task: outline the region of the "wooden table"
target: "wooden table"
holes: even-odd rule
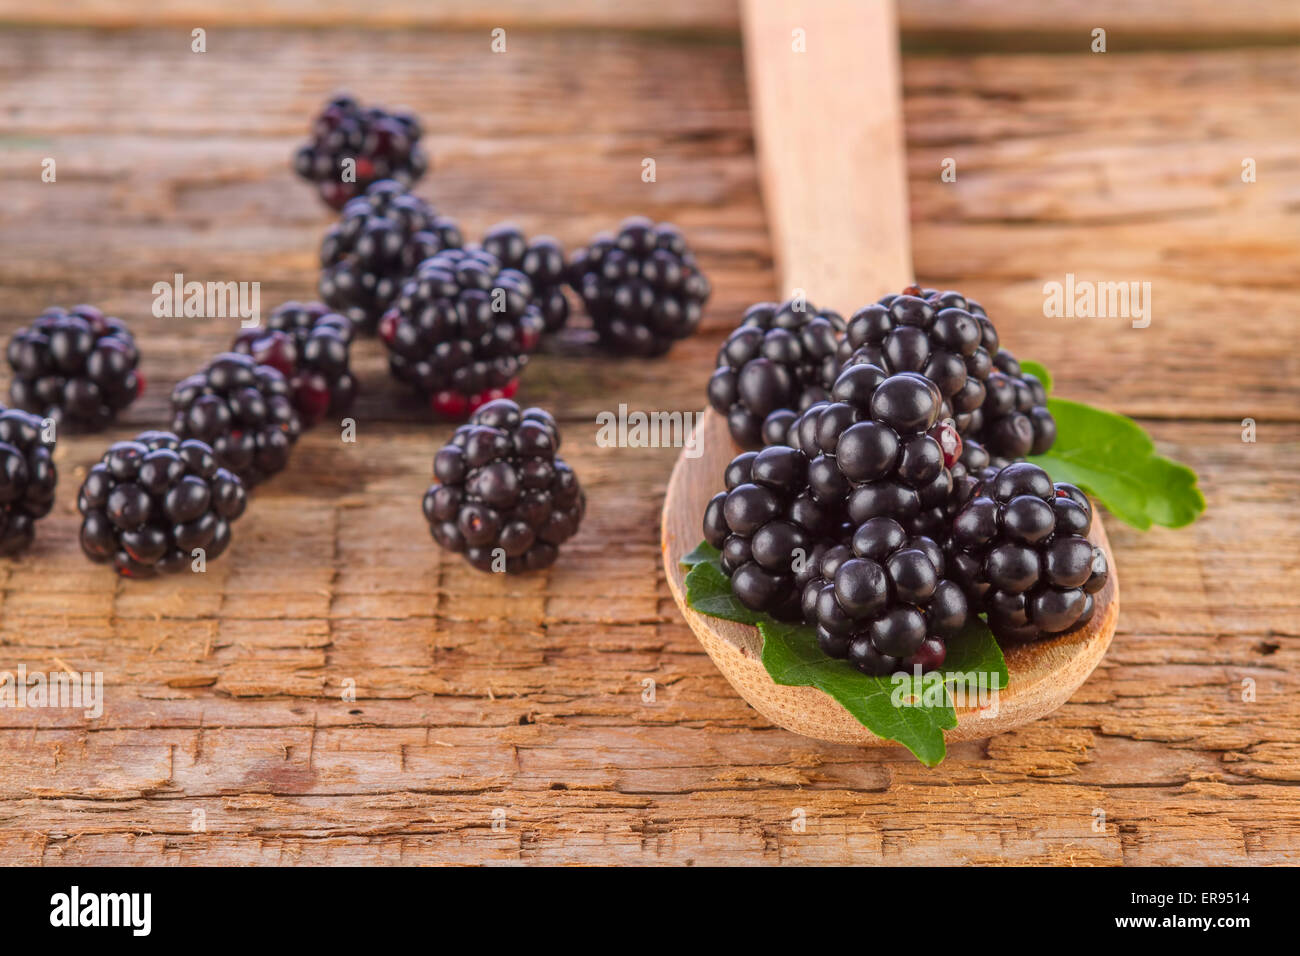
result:
[[[731,691],[675,612],[659,570],[657,511],[675,450],[598,448],[594,415],[604,409],[698,409],[718,342],[748,303],[777,295],[757,177],[735,8],[726,1],[661,3],[631,12],[590,0],[563,0],[541,15],[522,2],[353,5],[167,2],[146,15],[120,0],[61,4],[56,12],[0,0],[0,291],[0,325],[6,335],[48,305],[92,301],[133,323],[151,388],[109,434],[61,439],[59,500],[29,555],[0,563],[0,669],[103,671],[107,698],[101,719],[61,710],[0,710],[0,861],[27,864],[146,863],[1254,863],[1300,863],[1300,630],[1297,208],[1300,203],[1300,17],[1291,4],[1108,4],[1051,18],[1027,0],[982,21],[953,0],[903,4],[905,102],[915,263],[921,281],[965,290],[986,304],[1012,348],[1054,370],[1058,392],[1138,416],[1167,453],[1198,469],[1210,509],[1191,529],[1140,533],[1109,522],[1125,593],[1119,633],[1103,665],[1059,713],[1012,734],[952,746],[946,763],[928,770],[901,750],[859,751],[770,728]],[[655,363],[549,353],[530,366],[519,398],[554,410],[591,503],[585,526],[550,573],[525,579],[483,575],[435,549],[418,514],[433,451],[446,436],[387,380],[380,344],[364,340],[353,351],[364,389],[354,446],[324,426],[302,439],[289,470],[257,492],[229,553],[202,576],[127,583],[79,555],[75,498],[81,475],[111,441],[165,422],[169,385],[230,340],[231,321],[151,318],[152,285],[182,271],[189,280],[260,281],[263,308],[314,292],[316,246],[329,218],[287,165],[318,103],[336,86],[419,111],[436,167],[421,189],[474,235],[505,217],[575,244],[633,212],[671,219],[686,230],[716,288],[703,332]],[[1043,319],[1041,286],[1070,272],[1087,279],[1151,281],[1155,316],[1146,330],[1122,320]],[[1087,53],[1095,25],[1109,28],[1109,53]],[[507,28],[507,53],[489,53],[492,27]],[[57,159],[57,183],[40,182],[42,158]],[[206,28],[207,53],[190,52],[192,28]],[[642,158],[656,159],[657,182],[641,181]],[[939,181],[946,157],[957,161],[957,182]],[[1257,161],[1257,182],[1241,182],[1246,157]],[[1256,420],[1258,441],[1242,442],[1244,418]]]

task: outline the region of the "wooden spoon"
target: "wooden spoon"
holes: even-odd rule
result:
[[[889,291],[898,292],[912,281],[894,8],[891,0],[816,0],[775,3],[765,0],[742,0],[746,55],[764,195],[785,295],[801,289],[811,302],[847,313]],[[703,538],[701,519],[708,501],[721,488],[724,466],[738,453],[722,417],[709,410],[697,430],[696,458],[682,454],[670,478],[662,518],[662,549],[667,583],[687,622],[731,685],[758,711],[778,726],[813,738],[864,745],[893,743],[874,736],[828,695],[814,687],[777,685],[761,664],[762,639],[756,628],[698,614],[686,606],[682,558]],[[1096,607],[1091,623],[1073,633],[1034,643],[1004,647],[1010,679],[992,707],[957,707],[958,726],[945,734],[951,740],[987,737],[1044,716],[1064,703],[1096,667],[1113,637],[1119,613],[1117,571],[1099,515],[1095,516],[1089,538],[1106,552],[1111,579],[1095,597]]]

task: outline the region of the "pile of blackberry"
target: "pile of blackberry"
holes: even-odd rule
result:
[[[434,474],[438,482],[430,486],[423,500],[423,510],[435,541],[449,551],[463,554],[470,564],[482,571],[503,570],[512,573],[542,569],[555,562],[559,546],[575,534],[585,511],[585,496],[573,471],[557,454],[561,440],[555,421],[547,412],[536,408],[523,409],[506,398],[484,404],[434,457]]]
[[[936,538],[927,534],[936,519],[942,529],[953,484],[949,467],[957,463],[961,444],[953,428],[937,422],[942,399],[936,385],[914,372],[890,376],[877,366],[858,364],[845,369],[832,386],[829,401],[814,403],[790,426],[790,445],[775,445],[734,458],[724,476],[727,490],[711,499],[704,516],[704,537],[720,551],[736,597],[748,607],[788,619],[802,618],[817,625],[820,646],[831,656],[846,657],[863,672],[881,675],[918,666],[927,671],[943,663],[947,639],[965,626],[968,605],[959,587],[944,578],[946,560]]]
[[[52,308],[12,336],[7,348],[7,359],[14,373],[9,392],[12,404],[25,411],[79,428],[95,431],[107,425],[143,391],[144,381],[137,370],[139,355],[132,335],[124,323],[86,304],[67,310]]]
[[[217,465],[236,473],[249,488],[283,469],[302,426],[293,404],[290,382],[279,370],[268,365],[258,365],[250,356],[232,352],[217,355],[203,370],[177,383],[172,394],[172,430],[183,439],[197,439],[212,448]]]
[[[238,334],[232,346],[233,351],[248,355],[259,365],[267,365],[277,369],[288,379],[294,405],[300,415],[304,428],[316,424],[329,412],[339,413],[350,406],[356,395],[357,383],[350,370],[349,349],[353,334],[352,323],[320,303],[302,303],[291,301],[278,306],[269,316],[265,329],[250,329]]]
[[[363,108],[355,98],[341,93],[330,100],[312,125],[311,140],[296,151],[293,165],[298,176],[317,184],[321,199],[337,210],[378,180],[393,179],[409,186],[421,178],[428,167],[428,159],[419,144],[421,129],[415,117],[407,111],[389,111],[380,107]],[[344,160],[355,159],[355,182],[343,182]]]
[[[1094,613],[1094,595],[1106,585],[1109,572],[1105,552],[1087,539],[1093,511],[1086,495],[1074,485],[1053,482],[1044,470],[1027,462],[1015,462],[989,475],[953,520],[948,553],[953,576],[964,589],[974,609],[985,612],[991,629],[999,639],[1017,641],[1033,640],[1069,631],[1087,623]]]
[[[998,332],[980,304],[954,291],[941,291],[911,286],[901,294],[891,294],[862,309],[850,319],[840,353],[846,366],[859,363],[875,365],[891,373],[917,372],[937,384],[944,402],[940,417],[952,419],[961,437],[981,443],[995,465],[1049,450],[1055,438],[1055,424],[1046,406],[1046,391],[1036,377],[1021,370],[1013,354],[1000,348]]]
[[[36,521],[45,516],[53,507],[58,472],[52,458],[56,440],[47,436],[41,419],[20,409],[0,409],[0,555],[11,556],[26,550],[34,539]]]
[[[825,401],[841,367],[837,353],[845,326],[842,318],[834,312],[819,310],[810,303],[793,300],[780,304],[759,303],[747,309],[739,327],[731,333],[718,351],[717,367],[709,381],[707,393],[711,407],[726,417],[731,435],[740,447],[750,449],[786,442],[787,433],[796,416],[818,401]]]
[[[462,236],[454,221],[438,215],[430,205],[393,180],[378,181],[344,207],[340,220],[327,231],[319,253],[322,267],[318,291],[325,303],[352,321],[359,331],[371,333],[398,293],[404,280],[414,273],[419,263],[444,249],[462,247]]]
[[[489,401],[514,395],[519,374],[539,342],[544,322],[533,300],[533,288],[527,276],[515,269],[503,269],[493,255],[481,250],[448,249],[425,260],[403,286],[394,306],[381,321],[380,334],[388,349],[391,374],[428,397],[433,411],[442,417],[461,418]]]
[[[514,269],[528,276],[533,288],[533,302],[543,317],[545,333],[554,333],[564,327],[569,317],[569,303],[564,291],[566,283],[566,266],[563,248],[556,239],[549,236],[538,236],[530,241],[518,227],[510,224],[499,224],[488,231],[481,244],[482,248],[497,259],[502,268]]]
[[[231,524],[243,513],[246,503],[245,487],[235,474],[219,465],[212,448],[201,440],[182,440],[178,435],[163,431],[146,431],[130,441],[113,443],[100,461],[91,468],[78,494],[78,508],[83,517],[79,541],[85,554],[96,563],[112,562],[119,575],[143,579],[162,573],[176,573],[193,562],[195,549],[202,549],[205,561],[216,559],[230,546]]]
[[[602,345],[613,353],[650,357],[665,354],[675,341],[692,335],[700,323],[703,307],[711,292],[710,283],[697,267],[694,256],[676,227],[666,223],[655,224],[644,216],[625,219],[616,235],[602,234],[574,254],[569,267],[569,282],[582,298]]]

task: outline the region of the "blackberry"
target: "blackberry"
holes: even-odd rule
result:
[[[0,555],[14,555],[27,549],[34,539],[35,523],[52,509],[57,478],[57,470],[53,460],[55,439],[47,436],[42,419],[22,410],[0,408]]]
[[[218,465],[236,473],[249,488],[283,469],[302,426],[293,404],[290,382],[279,370],[268,365],[258,365],[250,356],[233,352],[218,354],[203,370],[177,383],[172,394],[172,430],[183,439],[196,439],[212,447]]]
[[[512,400],[498,399],[481,406],[466,424],[461,425],[434,458],[435,482],[423,498],[423,510],[435,542],[449,551],[463,554],[469,563],[483,572],[503,569],[510,574],[550,567],[558,555],[558,547],[576,533],[585,511],[585,497],[574,471],[556,454],[561,444],[555,420],[541,408],[522,409]]]
[[[980,304],[954,291],[941,291],[911,286],[900,295],[888,295],[857,312],[849,321],[840,353],[846,366],[859,363],[875,365],[893,373],[910,371],[922,374],[937,384],[945,402],[940,417],[952,419],[961,437],[980,441],[996,464],[1047,451],[1055,439],[1055,424],[1046,406],[1046,391],[1035,376],[1023,372],[1012,353],[1000,347],[998,332]]]
[[[195,549],[203,549],[205,561],[216,559],[230,546],[232,524],[245,510],[247,491],[237,475],[220,465],[212,448],[206,443],[164,431],[146,431],[132,440],[113,443],[100,461],[91,468],[78,494],[78,508],[83,517],[79,540],[84,553],[95,563],[112,562],[119,574],[139,579],[182,570],[193,560]]]
[[[458,226],[449,219],[438,215],[428,203],[408,192],[400,183],[390,180],[373,183],[364,194],[345,205],[340,220],[327,231],[320,250],[321,272],[318,292],[325,303],[352,321],[358,330],[371,333],[400,290],[404,280],[413,273],[420,262],[445,248],[459,248],[463,242]]]
[[[1094,595],[1106,584],[1108,573],[1106,554],[1086,538],[1093,517],[1089,499],[1076,486],[1052,482],[1045,470],[1026,462],[1015,462],[987,476],[976,493],[954,518],[947,548],[954,579],[960,583],[974,608],[987,614],[990,627],[1001,640],[1032,640],[1070,630],[1088,623],[1094,612]]]
[[[1047,405],[1046,389],[1035,375],[1022,371],[1016,358],[1007,349],[998,349],[993,357],[994,367],[986,383],[986,397],[976,417],[979,432],[995,464],[1000,466],[1029,455],[1043,454],[1053,446],[1056,435],[1056,425]]]
[[[105,317],[99,309],[81,304],[69,311],[51,307],[27,327],[18,329],[8,344],[7,357],[14,374],[10,389],[10,402],[23,410],[79,428],[97,430],[108,424],[143,392],[144,380],[137,370],[139,355],[131,332],[119,318]]]
[[[809,484],[809,458],[799,449],[775,444],[758,451],[746,451],[734,458],[724,472],[726,490],[715,495],[707,505],[703,519],[704,538],[720,551],[723,570],[730,577],[733,593],[745,606],[789,621],[800,618],[800,587],[803,582],[804,561],[823,542],[845,532],[839,503],[817,500]]]
[[[515,269],[525,274],[533,285],[533,301],[544,319],[544,332],[553,333],[564,327],[569,317],[569,302],[564,292],[566,281],[566,267],[563,249],[557,240],[549,236],[538,236],[529,241],[520,229],[511,224],[500,224],[489,230],[482,242],[482,248],[496,258],[503,268]]]
[[[830,402],[812,404],[791,426],[788,441],[809,456],[809,480],[813,495],[822,503],[842,505],[847,518],[855,528],[873,517],[889,517],[901,523],[909,534],[943,537],[953,479],[951,468],[958,463],[962,442],[950,424],[939,421],[942,400],[937,386],[922,375],[908,372],[892,376],[874,365],[860,364],[848,366],[833,383]]]
[[[811,304],[791,300],[779,305],[761,302],[747,309],[739,327],[733,331],[719,349],[716,369],[709,381],[707,395],[712,408],[726,416],[733,440],[743,448],[754,449],[766,444],[785,444],[789,427],[798,414],[816,402],[826,400],[839,371],[837,352],[845,323],[837,313],[819,310]]]
[[[945,577],[944,553],[935,540],[925,536],[909,536],[903,526],[892,518],[877,515],[858,526],[847,544],[838,544],[817,550],[800,598],[805,621],[816,626],[819,647],[831,658],[844,658],[865,674],[883,676],[899,671],[930,671],[939,668],[946,658],[947,640],[957,635],[968,621],[968,602],[960,586]]]
[[[313,122],[310,141],[296,151],[293,164],[298,176],[317,184],[319,195],[329,205],[338,210],[378,180],[392,179],[408,186],[420,179],[428,169],[428,159],[419,144],[421,129],[416,117],[403,110],[390,112],[380,107],[363,108],[355,98],[347,94],[339,94],[328,101],[322,112]],[[355,182],[343,182],[344,160],[355,160]]]
[[[534,304],[532,284],[521,271],[501,268],[495,257],[485,251],[451,249],[440,252],[421,263],[381,322],[380,334],[389,351],[389,367],[394,376],[428,397],[435,414],[459,419],[488,402],[515,394],[519,374],[540,338],[544,320]]]
[[[577,251],[570,262],[569,281],[583,300],[602,345],[613,353],[655,357],[668,351],[674,341],[690,336],[698,328],[711,287],[678,229],[668,223],[655,224],[643,216],[626,219],[615,235],[604,233],[597,235],[589,246]]]
[[[278,306],[270,315],[265,329],[249,329],[238,335],[232,346],[233,351],[250,355],[257,364],[274,367],[288,379],[294,404],[305,428],[316,424],[329,412],[340,412],[350,406],[356,395],[357,383],[349,368],[349,349],[353,334],[352,322],[320,303],[302,303],[291,301]]]

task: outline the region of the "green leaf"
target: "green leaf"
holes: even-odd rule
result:
[[[888,678],[865,676],[845,661],[828,658],[817,645],[812,626],[783,623],[768,619],[758,626],[764,640],[762,662],[775,683],[793,686],[814,686],[831,696],[862,724],[879,737],[897,741],[928,766],[935,766],[945,757],[946,749],[942,731],[957,726],[956,716],[945,685],[931,687],[932,703],[924,703],[924,678],[920,688],[913,688],[913,677],[902,675]],[[922,696],[922,702],[915,706],[904,705],[914,696]]]
[[[702,563],[719,563],[721,554],[719,550],[702,539],[696,548],[679,560],[680,564],[687,567],[693,567]]]
[[[1150,436],[1132,419],[1076,402],[1053,398],[1047,404],[1057,424],[1057,440],[1047,453],[1028,459],[1046,470],[1054,480],[1076,484],[1103,503],[1117,518],[1144,531],[1153,524],[1179,528],[1192,522],[1205,508],[1205,500],[1197,485],[1197,476],[1190,468],[1158,455]]]
[[[1038,378],[1047,392],[1051,393],[1053,380],[1050,374],[1046,368],[1040,364],[1031,360],[1023,360],[1019,362],[1022,372],[1033,374]]]
[[[983,619],[973,616],[961,633],[947,642],[947,653],[942,670],[951,684],[957,674],[974,674],[977,678],[982,676],[988,686],[994,686],[993,679],[996,675],[996,686],[1000,689],[1007,688],[1009,681],[1009,674],[1003,653],[994,636]]]
[[[709,561],[702,561],[691,568],[685,579],[687,604],[699,613],[741,623],[755,625],[767,619],[767,615],[748,609],[733,595],[730,582],[718,566]]]

